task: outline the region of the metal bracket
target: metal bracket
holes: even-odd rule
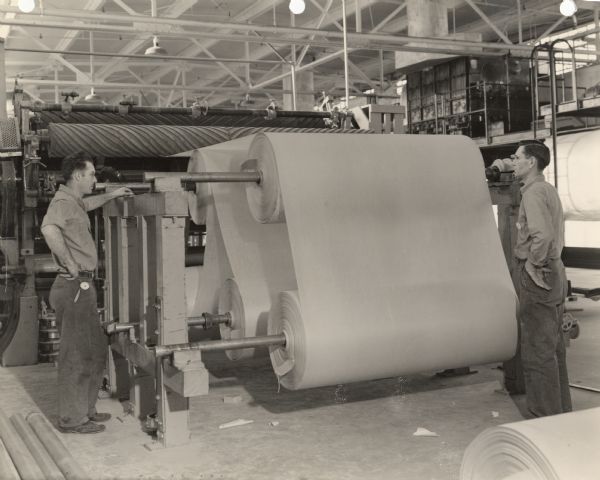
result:
[[[118,114],[124,116],[128,114],[129,112],[130,105],[126,103],[120,103],[118,106]]]
[[[277,118],[277,108],[278,108],[274,100],[272,100],[270,104],[267,106],[266,111],[266,115],[264,118],[267,120],[273,120]]]
[[[208,106],[208,102],[206,101],[200,102],[199,103],[197,99],[193,104],[191,108],[192,116],[193,119],[199,118],[203,116],[207,116],[209,108]]]
[[[69,115],[71,113],[72,109],[72,104],[69,100],[71,97],[74,101],[75,98],[79,97],[79,94],[75,91],[67,92],[69,91],[65,91],[60,93],[62,97],[63,95],[64,99],[64,100],[61,104],[61,113],[65,116]]]

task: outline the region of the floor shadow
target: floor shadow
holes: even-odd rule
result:
[[[272,413],[283,413],[306,410],[336,404],[357,402],[408,395],[430,391],[484,383],[502,378],[495,365],[487,365],[475,368],[478,373],[453,377],[441,377],[433,373],[429,373],[322,387],[293,391],[278,386],[277,379],[273,372],[269,357],[250,359],[241,364],[229,361],[224,354],[220,352],[205,356],[205,364],[211,375],[210,390],[239,385],[243,387],[252,398],[248,405],[259,406]]]

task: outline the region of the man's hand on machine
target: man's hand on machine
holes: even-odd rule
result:
[[[537,267],[527,259],[525,265],[525,269],[528,274],[534,283],[539,287],[546,290],[551,290],[551,288],[545,280],[544,278],[545,274],[551,272],[551,268],[541,267]]]
[[[130,197],[134,196],[134,194],[132,190],[126,187],[122,187],[113,191],[112,194],[113,198],[126,197]]]

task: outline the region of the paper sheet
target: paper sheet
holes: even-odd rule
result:
[[[271,150],[276,161],[298,289],[281,295],[288,307],[276,307],[270,319],[269,333],[284,332],[289,340],[285,349],[274,349],[271,358],[285,388],[299,389],[505,360],[513,356],[517,342],[516,299],[496,229],[480,152],[471,140],[460,136],[364,135],[258,134],[255,140]],[[259,148],[252,155],[260,158]]]
[[[203,265],[185,268],[186,312],[188,317],[194,317],[206,312],[211,313],[217,313],[218,307],[218,293],[221,286],[226,279],[231,276],[231,270],[228,259],[214,206],[210,204],[205,209],[207,233]]]
[[[198,225],[206,225],[206,241],[203,265],[186,268],[185,273],[186,303],[188,317],[201,315],[203,313],[217,313],[218,307],[218,292],[225,280],[232,275],[219,224],[209,183],[197,183],[195,192],[188,192],[188,204],[191,220]],[[197,150],[192,152],[188,166],[188,172],[201,172],[206,171],[206,156],[209,151],[217,151],[212,155],[221,155],[221,158],[229,158],[227,151],[223,151],[222,144]]]
[[[260,188],[278,194],[266,202],[259,200],[255,205],[268,207],[282,223],[259,223],[253,218],[246,194],[243,184],[219,183],[202,192],[198,217],[202,219],[204,204],[213,202],[230,275],[221,281],[219,312],[233,311],[234,327],[221,329],[224,339],[262,335],[269,315],[268,333],[286,333],[287,347],[271,349],[273,368],[286,388],[295,389],[357,381],[505,360],[513,356],[517,343],[516,299],[495,225],[480,152],[470,139],[459,137],[428,137],[404,135],[330,135],[267,133],[199,150],[193,157],[198,171],[238,171],[249,158],[268,173]],[[246,358],[251,351],[229,352],[230,358]],[[205,277],[213,290],[217,276]]]
[[[598,150],[600,143],[600,130],[569,134],[557,137],[558,189],[566,220],[600,221],[600,194],[598,188],[600,180],[600,164]],[[554,185],[554,163],[552,160],[544,172],[546,180]],[[552,156],[552,142],[546,142],[549,148]]]
[[[535,480],[560,480],[567,479],[588,480],[597,479],[600,471],[600,408],[595,408],[564,414],[507,424],[487,429],[475,438],[468,447],[463,458],[460,475],[460,480],[506,480],[510,479]]]
[[[245,184],[237,183],[213,183],[208,192],[202,192],[203,201],[199,201],[201,212],[203,203],[212,203],[219,223],[218,228],[222,235],[224,248],[230,273],[228,278],[223,278],[220,284],[219,303],[218,313],[232,312],[233,325],[229,327],[221,327],[221,335],[223,339],[247,337],[266,334],[269,311],[276,298],[279,291],[296,287],[296,282],[286,227],[284,223],[264,225],[256,222],[251,216],[246,198]],[[246,137],[213,147],[200,149],[195,156],[195,164],[199,171],[240,171],[242,163],[247,160],[252,137]],[[228,358],[236,360],[254,355],[254,349],[227,351]],[[211,287],[215,283],[211,277]]]

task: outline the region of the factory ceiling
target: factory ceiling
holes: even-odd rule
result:
[[[270,101],[281,102],[284,94],[290,92],[290,73],[294,65],[297,93],[313,96],[320,92],[339,97],[344,95],[343,30],[343,0],[306,0],[306,9],[301,15],[292,15],[285,0],[35,0],[35,10],[27,14],[20,11],[15,0],[0,0],[0,36],[5,38],[7,88],[11,91],[16,78],[30,98],[47,102],[57,102],[62,91],[78,91],[80,102],[92,89],[108,103],[115,103],[130,94],[145,105],[166,106],[188,106],[195,100],[225,107],[267,105]],[[510,54],[527,57],[534,42],[553,32],[572,30],[575,26],[597,21],[599,2],[578,0],[579,11],[571,18],[560,15],[558,0],[438,0],[447,15],[448,33],[443,39],[422,38],[434,35],[420,35],[411,42],[408,9],[418,0],[345,0],[348,50],[348,77],[352,95],[361,95],[369,88],[378,93],[395,94],[398,59],[406,52],[461,55],[477,51],[487,55]],[[302,80],[301,71],[312,72],[310,83]]]

